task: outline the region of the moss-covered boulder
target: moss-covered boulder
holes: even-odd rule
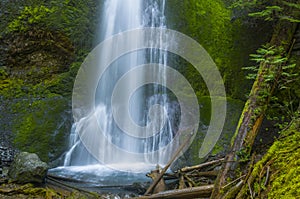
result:
[[[32,153],[25,152],[21,152],[16,156],[14,161],[10,168],[9,172],[8,174],[10,179],[15,182],[22,184],[29,183],[43,183],[48,169],[48,165],[44,162],[42,162],[36,154]]]

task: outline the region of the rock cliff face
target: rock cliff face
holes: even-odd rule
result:
[[[3,166],[8,165],[12,160],[15,148],[25,151],[34,152],[38,154],[42,160],[49,162],[58,158],[65,150],[66,144],[72,121],[70,102],[70,96],[72,89],[72,75],[70,75],[70,68],[71,64],[74,60],[74,48],[69,38],[61,32],[35,27],[23,32],[16,31],[3,34],[0,40],[1,50],[0,81],[0,97],[1,101],[0,110],[1,141],[0,145],[3,149],[3,157],[1,154],[1,161]]]
[[[2,45],[6,47],[1,49],[4,56],[5,63],[10,75],[19,78],[36,83],[48,78],[54,74],[66,72],[74,58],[74,48],[68,37],[62,33],[56,31],[42,30],[37,27],[21,33],[17,32],[13,32],[5,36],[2,40]]]

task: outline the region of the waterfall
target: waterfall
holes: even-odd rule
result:
[[[176,119],[173,115],[179,109],[177,104],[169,99],[167,88],[157,84],[145,85],[137,89],[135,93],[131,96],[129,104],[131,118],[124,117],[122,123],[130,122],[132,119],[137,125],[144,126],[148,126],[152,122],[152,128],[147,129],[147,134],[153,135],[152,137],[140,138],[128,135],[121,130],[114,120],[111,100],[114,88],[118,80],[125,74],[133,68],[139,65],[147,63],[157,63],[166,66],[168,61],[167,44],[161,42],[157,47],[157,41],[153,41],[153,48],[151,48],[130,53],[121,57],[112,63],[98,82],[95,98],[95,110],[86,117],[82,118],[74,124],[70,136],[69,150],[65,156],[64,166],[84,166],[102,164],[112,165],[117,164],[120,166],[128,165],[131,169],[133,164],[142,165],[154,165],[158,164],[165,165],[170,158],[165,150],[157,154],[141,156],[141,158],[132,158],[124,156],[117,156],[114,152],[107,149],[107,143],[99,141],[95,145],[94,135],[99,132],[93,132],[93,125],[100,125],[103,133],[109,142],[130,153],[150,154],[154,151],[158,151],[172,141],[176,127]],[[104,40],[114,35],[131,29],[147,27],[167,28],[165,13],[165,0],[105,0],[101,26],[99,29],[99,34],[100,40]],[[89,143],[103,154],[103,162],[92,156],[80,139],[78,135],[79,132],[84,132],[88,137]],[[166,82],[166,72],[165,67],[151,69],[151,74],[159,77],[160,82]],[[134,82],[138,81],[146,75],[142,73],[140,76],[133,75],[125,82],[128,90],[134,86]],[[105,60],[119,45],[114,46],[109,46],[104,53],[99,55],[99,61]],[[150,117],[151,107],[157,105],[162,107]],[[157,132],[157,126],[161,126],[163,123],[163,127]],[[168,118],[164,124],[164,117]],[[158,39],[162,42],[162,37]]]

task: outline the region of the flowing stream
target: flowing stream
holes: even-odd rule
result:
[[[176,121],[178,118],[172,116],[179,110],[178,104],[170,99],[167,88],[157,84],[153,84],[145,85],[137,89],[131,96],[129,103],[129,108],[130,118],[124,117],[122,122],[126,124],[130,120],[141,126],[148,126],[151,122],[153,128],[148,129],[153,136],[145,138],[138,138],[124,133],[115,122],[113,117],[111,99],[114,87],[119,79],[125,74],[133,68],[139,65],[147,63],[156,63],[166,66],[168,59],[168,52],[154,48],[141,50],[124,55],[112,63],[101,78],[98,83],[95,99],[95,111],[90,114],[97,117],[97,122],[89,117],[82,118],[73,125],[69,143],[69,150],[65,153],[64,165],[50,170],[52,174],[58,175],[88,182],[101,183],[106,185],[127,184],[136,181],[146,181],[145,173],[148,172],[158,164],[162,165],[166,164],[170,157],[160,149],[171,142],[176,128]],[[147,27],[152,27],[167,28],[167,21],[164,13],[165,7],[165,0],[105,0],[103,12],[102,10],[101,25],[99,28],[99,36],[102,41],[114,35],[131,29]],[[96,144],[91,147],[98,150],[103,153],[103,160],[100,161],[92,155],[79,138],[78,132],[82,131],[88,135],[92,144],[95,133],[100,132],[93,132],[85,126],[96,123],[100,125],[109,142],[130,153],[150,154],[154,151],[159,151],[154,155],[147,155],[135,159],[125,156],[118,156],[108,149],[106,143]],[[155,68],[151,71],[152,75],[158,76],[161,82],[165,82],[167,77],[164,67]],[[129,90],[134,86],[134,82],[147,75],[142,73],[140,76],[133,75],[124,83]],[[98,55],[100,62],[105,59],[119,46],[111,46],[102,54]],[[151,108],[157,104],[161,107],[154,115],[150,116]],[[167,44],[160,43],[159,49],[167,49]],[[167,115],[168,120],[164,120]],[[160,129],[156,128],[162,125]],[[157,48],[157,40],[155,44]]]

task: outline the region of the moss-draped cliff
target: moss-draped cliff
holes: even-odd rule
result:
[[[11,2],[1,2],[1,22],[0,41],[1,45],[0,52],[0,78],[1,114],[0,119],[1,133],[5,135],[6,142],[12,142],[17,149],[36,153],[45,161],[52,161],[58,158],[66,149],[67,143],[72,121],[71,110],[71,97],[73,82],[79,67],[84,57],[93,46],[94,32],[98,18],[95,17],[97,8],[96,1],[30,1],[25,0],[17,3]]]

